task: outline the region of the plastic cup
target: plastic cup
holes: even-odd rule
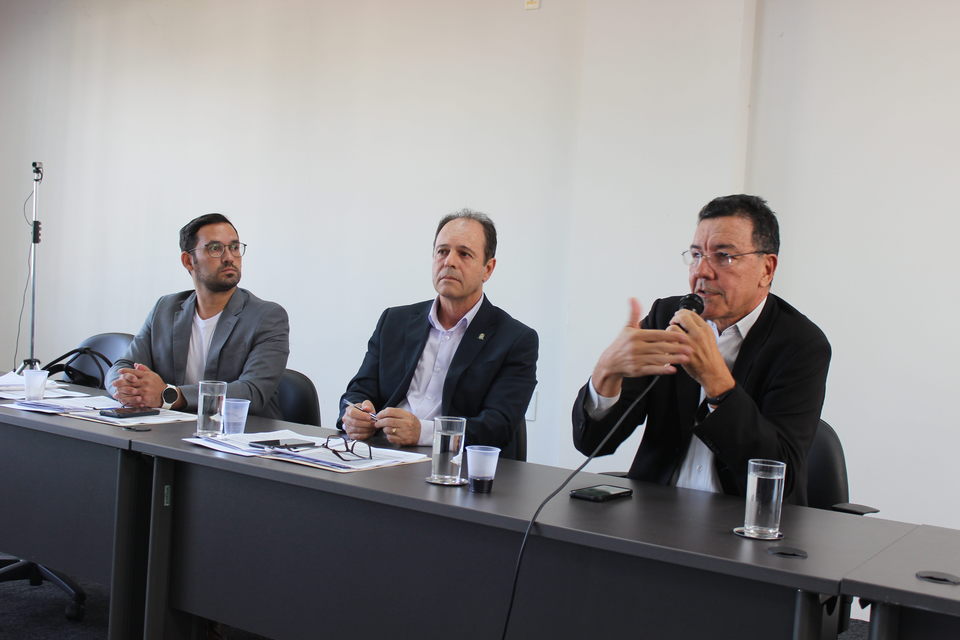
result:
[[[773,539],[780,537],[780,522],[786,464],[779,461],[759,459],[750,459],[748,463],[748,472],[745,510],[744,535],[754,538]]]
[[[243,433],[250,403],[250,400],[246,399],[226,398],[224,402],[223,413],[223,433],[227,435]]]
[[[227,383],[220,381],[200,381],[199,386],[197,431],[195,435],[199,437],[215,437],[222,434],[223,406],[226,394]]]
[[[49,373],[47,370],[27,369],[23,371],[25,394],[25,399],[35,401],[43,399],[46,383]]]
[[[500,449],[496,447],[480,445],[471,445],[466,447],[469,489],[473,492],[480,493],[487,493],[491,491],[496,471]]]

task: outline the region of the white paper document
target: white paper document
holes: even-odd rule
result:
[[[121,403],[107,396],[88,396],[80,393],[78,397],[66,397],[54,400],[45,398],[43,400],[29,401],[21,399],[9,406],[18,409],[48,413],[67,413],[88,412],[92,410],[120,407]]]
[[[48,388],[44,392],[44,399],[74,397],[83,397],[89,395],[82,392],[70,390],[65,388]],[[19,400],[25,399],[25,394],[23,389],[16,391],[0,391],[0,399]]]
[[[9,391],[13,392],[20,391],[19,396],[11,397],[7,399],[15,399],[23,396],[23,392],[25,385],[25,380],[23,376],[12,371],[0,376],[0,391]],[[48,379],[46,382],[46,389],[45,396],[50,390],[59,388],[63,386],[62,382]]]
[[[116,418],[99,415],[99,409],[94,411],[87,411],[70,413],[69,416],[123,427],[137,425],[157,425],[166,423],[196,421],[198,417],[194,414],[170,410],[158,409],[159,413],[155,415],[134,417]],[[118,404],[113,406],[122,406]]]
[[[339,436],[316,438],[302,435],[291,430],[281,430],[271,432],[225,435],[214,438],[185,438],[184,441],[235,455],[254,456],[287,461],[342,473],[425,461],[429,459],[428,455],[394,449],[371,447],[364,442],[354,443]],[[294,448],[274,447],[256,447],[251,442],[295,440],[307,441],[312,444]]]

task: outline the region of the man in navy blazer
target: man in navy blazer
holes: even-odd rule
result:
[[[285,310],[278,304],[262,300],[237,286],[241,277],[242,257],[246,245],[240,242],[236,228],[222,214],[206,214],[191,221],[180,230],[181,262],[193,278],[194,290],[167,295],[159,299],[123,358],[118,359],[107,375],[108,388],[113,387],[114,397],[130,406],[157,407],[196,412],[199,380],[218,380],[227,382],[227,397],[250,399],[250,414],[280,418],[277,388],[289,354],[289,322]]]
[[[466,209],[444,217],[438,225],[434,243],[433,282],[438,295],[434,300],[385,309],[370,340],[364,360],[342,397],[339,425],[353,439],[367,439],[382,430],[390,442],[404,446],[433,444],[433,417],[444,415],[466,417],[466,444],[483,444],[501,447],[504,456],[515,456],[516,432],[536,385],[538,334],[489,302],[481,290],[495,269],[496,229],[488,216]]]
[[[641,306],[632,298],[628,324],[599,358],[590,381],[581,389],[573,408],[573,444],[584,454],[592,453],[623,416],[622,422],[599,453],[610,454],[645,420],[642,440],[628,475],[635,479],[744,496],[749,458],[775,459],[786,463],[785,500],[806,505],[806,456],[818,427],[831,351],[827,339],[814,323],[769,290],[778,263],[779,231],[775,216],[761,197],[742,195],[715,198],[701,210],[693,242],[683,256],[689,267],[690,289],[704,299],[703,315],[679,307],[680,297],[657,300],[641,323]]]

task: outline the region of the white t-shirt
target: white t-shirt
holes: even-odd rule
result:
[[[202,319],[195,313],[190,340],[185,373],[185,384],[191,385],[199,383],[204,378],[205,366],[212,339],[222,312],[207,319]]]

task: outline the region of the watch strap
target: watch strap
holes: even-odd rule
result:
[[[176,403],[180,396],[178,388],[174,385],[168,384],[162,393],[161,398],[162,402],[161,409],[168,410]]]
[[[725,392],[718,395],[719,396],[705,398],[705,403],[713,406],[717,406],[723,402],[732,392],[735,387]]]

